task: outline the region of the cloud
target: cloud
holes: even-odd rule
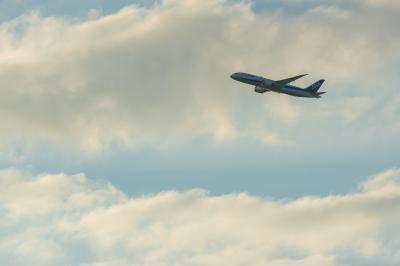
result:
[[[381,103],[375,92],[376,87],[394,80],[395,74],[389,71],[400,62],[396,52],[399,41],[396,34],[385,34],[375,28],[386,28],[385,32],[396,32],[389,19],[383,18],[372,10],[360,12],[345,9],[332,3],[328,6],[318,5],[303,14],[293,17],[280,13],[254,13],[247,4],[216,0],[208,1],[178,1],[166,0],[147,8],[129,6],[116,13],[103,16],[90,12],[87,19],[44,17],[36,12],[28,13],[0,25],[0,97],[2,129],[0,135],[3,145],[24,142],[27,146],[45,142],[60,145],[64,148],[95,153],[115,144],[131,148],[139,146],[167,147],[200,137],[206,136],[217,141],[228,141],[239,137],[252,135],[258,139],[258,132],[275,128],[271,135],[280,135],[289,122],[295,127],[305,123],[301,117],[310,111],[305,103],[286,98],[265,96],[270,105],[269,112],[250,135],[248,125],[242,122],[259,115],[260,109],[243,99],[243,87],[229,79],[230,73],[240,70],[281,78],[298,73],[309,72],[315,77],[327,77],[327,88],[333,99],[317,106],[322,114],[329,112],[334,129],[342,122],[342,115],[335,109],[343,98],[351,97],[343,84],[360,81],[364,89],[356,88],[353,92],[356,101],[362,93],[373,108],[379,109]],[[318,123],[325,119],[324,115],[313,114],[314,119],[309,123]],[[301,134],[289,134],[290,141],[301,141]],[[378,88],[380,92],[388,94],[393,91],[392,86]],[[387,116],[377,113],[369,119],[378,121]],[[240,118],[245,109],[248,116]],[[352,122],[363,116],[359,113]],[[399,114],[396,107],[391,114]],[[369,130],[359,130],[361,135]]]
[[[333,19],[338,19],[336,20],[345,19],[349,19],[349,18],[351,15],[350,11],[346,10],[342,10],[340,9],[336,6],[325,6],[321,5],[314,8],[309,11],[311,15],[317,15],[321,16],[330,17]]]
[[[399,2],[394,0],[368,0],[367,3],[373,6],[378,7],[386,7],[395,8],[400,6]]]
[[[400,197],[400,169],[392,169],[369,178],[360,185],[360,189],[350,194],[321,197],[312,196],[291,200],[276,200],[256,197],[245,193],[213,196],[202,190],[197,189],[183,192],[168,191],[140,197],[128,197],[109,184],[91,181],[81,174],[70,176],[63,174],[44,174],[36,176],[16,169],[8,169],[0,172],[1,191],[0,196],[1,231],[0,250],[1,265],[125,265],[307,265],[348,265],[358,261],[361,265],[373,262],[380,265],[397,265],[400,261],[398,233]]]
[[[290,142],[286,141],[282,136],[279,136],[266,130],[262,131],[260,131],[257,135],[258,139],[263,143],[274,146],[289,145],[290,145]]]

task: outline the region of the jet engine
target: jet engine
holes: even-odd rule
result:
[[[260,93],[264,93],[270,90],[267,89],[262,87],[256,86],[254,90],[255,92]]]

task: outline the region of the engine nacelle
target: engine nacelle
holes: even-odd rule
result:
[[[270,90],[267,89],[262,87],[256,86],[254,90],[255,92],[260,93],[265,93],[265,92]]]

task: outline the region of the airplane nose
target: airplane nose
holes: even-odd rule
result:
[[[236,79],[236,73],[235,73],[230,76],[232,79]]]

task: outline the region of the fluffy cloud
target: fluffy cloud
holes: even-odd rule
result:
[[[346,10],[340,5],[318,5],[295,17],[282,13],[254,13],[248,5],[219,0],[205,1],[195,0],[185,1],[165,0],[149,8],[127,7],[114,14],[100,17],[90,15],[83,20],[54,17],[43,17],[34,11],[0,25],[0,118],[2,122],[1,143],[48,141],[96,153],[112,143],[130,147],[149,144],[162,147],[205,135],[220,141],[229,140],[239,136],[258,136],[260,131],[272,132],[271,136],[280,136],[288,121],[296,128],[304,123],[300,116],[313,117],[312,123],[319,123],[329,116],[333,130],[344,120],[354,121],[353,109],[374,113],[373,122],[389,116],[378,110],[382,102],[390,99],[377,96],[376,89],[387,94],[394,92],[393,86],[381,87],[385,83],[394,83],[396,73],[391,72],[399,62],[397,50],[399,42],[391,17],[398,17],[393,14],[382,19],[380,11],[350,9]],[[324,77],[328,79],[326,87],[331,97],[310,107],[306,103],[275,96],[265,97],[266,111],[243,94],[243,87],[229,79],[229,74],[239,70],[253,72],[279,78],[305,72],[312,73],[315,78]],[[366,97],[364,107],[341,106],[344,97],[359,99],[360,95]],[[287,143],[286,138],[296,142],[299,134],[291,134],[283,139],[276,139],[272,143]],[[245,122],[267,111],[269,115],[250,124]],[[354,88],[350,94],[348,87],[359,80],[361,88]],[[394,117],[398,115],[399,109],[389,110]],[[310,116],[310,112],[317,108],[321,111]],[[356,133],[370,132],[364,128]],[[246,117],[237,114],[247,113]]]
[[[128,197],[109,184],[100,184],[89,180],[83,175],[68,176],[64,174],[53,175],[47,174],[36,176],[14,169],[0,171],[0,206],[1,214],[0,231],[2,235],[0,242],[1,265],[219,265],[351,265],[375,262],[380,265],[396,265],[400,263],[398,228],[400,220],[400,169],[393,169],[369,178],[355,192],[345,195],[335,195],[323,197],[305,197],[294,200],[275,200],[257,197],[246,194],[235,194],[212,196],[202,190],[179,192],[170,191],[136,198]]]

